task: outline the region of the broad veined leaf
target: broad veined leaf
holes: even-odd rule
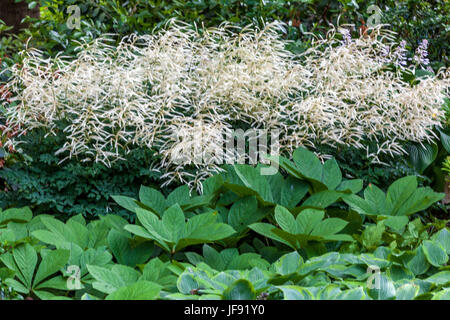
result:
[[[276,229],[272,224],[266,223],[255,223],[251,225],[250,224],[249,228],[258,233],[264,236],[277,241],[281,242],[294,249],[298,249],[296,247],[296,240],[294,236],[290,239],[292,243],[282,237],[281,237],[272,231]]]
[[[441,200],[445,197],[445,193],[437,193],[433,191],[430,187],[422,187],[417,189],[416,189],[403,205],[395,214],[398,215],[410,215],[417,212],[427,209],[430,205]]]
[[[110,249],[119,264],[127,265],[133,267],[139,264],[145,263],[149,259],[153,252],[153,248],[148,242],[144,243],[137,244],[133,244],[133,239],[124,235],[116,230],[115,229],[111,229],[107,237],[109,249]]]
[[[246,165],[234,165],[234,170],[244,186],[254,191],[256,196],[259,196],[264,202],[269,203],[273,203],[273,198],[270,187],[266,178],[266,176],[260,174],[259,170],[250,166]]]
[[[396,232],[400,234],[402,233],[407,224],[408,224],[409,220],[407,216],[390,216],[385,220],[384,221],[384,225],[390,228]]]
[[[427,260],[425,255],[424,252],[421,247],[420,247],[410,254],[406,254],[406,256],[404,262],[403,262],[405,266],[406,267],[413,272],[416,276],[419,275],[423,274],[429,269],[430,265]]]
[[[450,283],[450,271],[443,271],[436,273],[429,277],[425,279],[427,281],[436,285],[448,285],[446,284]]]
[[[185,203],[189,202],[190,198],[190,194],[188,185],[184,185],[179,187],[174,190],[167,196],[166,203],[166,207],[170,207],[176,204],[180,206],[184,205]]]
[[[336,189],[336,191],[349,192],[355,194],[362,190],[363,186],[363,180],[361,179],[355,179],[351,180],[343,180]]]
[[[177,277],[170,271],[168,267],[172,264],[168,261],[166,262],[161,261],[159,258],[153,258],[146,264],[142,272],[142,276],[141,276],[140,280],[144,280],[152,282],[157,283],[162,286],[166,287],[171,286],[176,283]]]
[[[180,240],[177,246],[177,251],[188,245],[211,242],[223,239],[235,234],[236,231],[230,226],[226,224],[217,222],[217,215],[214,213],[205,213],[190,218],[186,224],[183,235],[184,235],[184,238]]]
[[[256,298],[256,292],[252,284],[252,283],[247,280],[243,279],[239,279],[231,284],[223,293],[223,298],[226,300],[255,300]]]
[[[285,208],[278,206],[275,209],[275,219],[280,227],[280,229],[265,223],[257,223],[250,226],[252,230],[272,239],[282,242],[295,249],[305,247],[308,241],[312,240],[325,242],[330,241],[354,241],[351,236],[343,234],[337,234],[349,223],[341,219],[335,218],[324,219],[324,213],[322,210],[308,209],[301,211],[296,218]]]
[[[407,200],[414,192],[417,188],[417,178],[414,176],[407,176],[397,180],[390,185],[387,191],[386,196],[387,205],[389,209],[390,215],[396,215],[397,211],[404,205]]]
[[[445,195],[442,193],[435,193],[430,187],[422,188],[417,188],[417,180],[415,176],[407,176],[397,180],[389,187],[386,195],[377,187],[373,185],[369,185],[365,190],[365,199],[359,197],[353,194],[343,197],[343,200],[354,210],[361,214],[367,215],[394,216],[406,216],[428,208],[432,204],[442,199]]]
[[[436,158],[438,153],[438,146],[435,144],[430,144],[425,142],[421,144],[423,145],[417,144],[411,144],[408,149],[410,159],[410,163],[415,167],[421,175],[425,169],[431,165]]]
[[[188,201],[184,203],[181,207],[184,211],[191,211],[198,208],[204,207],[208,207],[216,197],[216,194],[207,194],[209,195],[205,195],[197,196],[192,198]]]
[[[322,177],[321,181],[327,186],[329,190],[335,190],[340,184],[342,180],[342,174],[340,169],[335,159],[333,158],[324,162],[323,167],[322,173]]]
[[[213,194],[219,191],[223,185],[224,181],[222,175],[215,175],[213,176],[208,178],[203,181],[202,184],[203,193],[204,195]]]
[[[16,264],[21,275],[19,278],[28,289],[31,289],[32,285],[32,281],[34,273],[37,263],[37,254],[34,248],[28,244],[20,246],[13,251],[13,257]]]
[[[122,207],[132,212],[135,212],[135,208],[138,208],[139,206],[136,200],[132,198],[124,196],[116,195],[114,195],[110,197],[113,198],[114,201]]]
[[[4,211],[0,211],[0,225],[5,224],[11,221],[20,222],[29,222],[32,218],[33,217],[32,212],[29,207],[24,207],[22,208],[11,208]]]
[[[284,230],[288,232],[293,234],[297,233],[297,224],[293,215],[285,208],[281,206],[276,206],[275,211],[275,219],[279,226]]]
[[[52,275],[57,272],[65,266],[69,258],[70,252],[67,250],[55,249],[57,250],[51,250],[42,260],[37,270],[33,283],[33,287],[35,287],[48,277]]]
[[[104,293],[110,294],[114,292],[121,287],[125,287],[134,283],[138,280],[140,276],[139,272],[130,267],[116,264],[110,269],[103,267],[91,265],[87,265],[87,268],[90,274],[94,277],[95,281],[93,284],[94,288]]]
[[[448,132],[449,130],[446,131],[439,128],[437,128],[440,134],[440,140],[445,150],[449,153],[450,153],[450,132]]]
[[[446,288],[438,292],[436,292],[432,298],[432,300],[450,300],[450,288]]]
[[[112,256],[106,248],[99,248],[95,249],[93,248],[89,248],[81,254],[78,260],[73,261],[69,259],[68,264],[80,266],[80,272],[81,276],[87,275],[88,271],[86,266],[89,264],[93,265],[104,266],[111,262]]]
[[[42,242],[55,245],[59,249],[69,249],[73,243],[84,250],[89,246],[90,240],[90,233],[87,227],[81,223],[78,222],[74,219],[69,219],[66,224],[52,217],[41,217],[42,222],[48,230],[35,230],[32,234]]]
[[[373,288],[369,289],[368,290],[369,295],[375,300],[391,300],[395,298],[396,294],[396,290],[394,284],[392,280],[386,276],[382,274],[381,274],[377,276],[379,277],[378,281],[376,280]]]
[[[139,191],[139,200],[145,205],[150,208],[156,213],[160,215],[163,213],[166,208],[166,200],[162,193],[157,190],[154,189],[149,187],[141,186],[140,190]]]
[[[304,201],[299,209],[306,208],[318,208],[323,209],[331,205],[337,201],[343,195],[338,192],[328,190],[324,190],[313,194]]]
[[[293,154],[293,160],[302,175],[308,178],[320,181],[322,180],[323,172],[322,164],[316,155],[308,150],[304,148],[297,148]]]
[[[158,233],[171,242],[177,243],[180,238],[183,237],[183,233],[185,226],[185,221],[186,219],[182,210],[179,204],[175,204],[169,208],[165,211],[162,217],[161,224],[157,227],[159,228]]]
[[[260,221],[266,214],[266,212],[258,208],[258,204],[257,200],[255,196],[248,196],[238,200],[238,201],[233,204],[229,211],[228,216],[228,222],[233,228],[235,230],[240,233],[246,230],[250,224]]]
[[[444,265],[448,262],[448,255],[445,250],[439,242],[435,241],[425,240],[422,244],[422,249],[425,255],[425,256],[430,264],[436,267],[440,267]]]
[[[277,273],[281,275],[288,275],[297,272],[300,268],[303,263],[303,258],[299,255],[297,251],[293,251],[292,253],[286,254],[281,257],[274,263],[274,267]]]
[[[333,299],[336,300],[364,300],[366,299],[366,295],[362,287],[357,287],[355,288],[354,288],[343,291],[336,295],[337,296]]]
[[[412,284],[405,284],[396,289],[396,300],[412,300],[418,295],[420,288],[418,285]]]
[[[277,288],[281,290],[283,294],[283,299],[286,300],[314,300],[314,295],[306,288],[298,286],[292,285],[286,285],[282,286],[277,286]]]
[[[195,215],[186,221],[184,214],[178,202],[166,210],[163,215],[161,221],[157,216],[151,212],[140,208],[136,209],[137,218],[143,227],[135,225],[127,225],[125,229],[141,237],[154,240],[164,249],[173,253],[187,246],[197,244],[211,242],[223,239],[235,233],[235,230],[230,226],[223,223],[217,222],[217,212],[211,212]]]
[[[160,289],[161,291],[161,286],[155,283],[149,281],[141,280],[125,287],[122,287],[107,296],[105,300],[155,300],[159,295]]]
[[[386,199],[384,192],[375,185],[371,184],[369,184],[369,185],[364,191],[364,195],[366,202],[368,202],[371,208],[373,208],[371,211],[381,214],[385,213],[387,214],[390,210],[390,208]]]
[[[280,197],[280,202],[279,204],[287,208],[293,208],[301,201],[308,191],[309,187],[307,183],[289,176],[287,179],[283,180]]]
[[[447,228],[443,228],[445,229],[441,229],[440,231],[433,235],[432,239],[435,241],[439,242],[446,251],[447,254],[450,254],[450,233]]]

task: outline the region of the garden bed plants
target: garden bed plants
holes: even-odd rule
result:
[[[448,288],[449,276],[447,268],[450,236],[444,221],[422,221],[418,213],[445,196],[426,187],[417,187],[417,177],[408,176],[395,181],[385,193],[373,184],[363,190],[364,198],[357,195],[363,188],[363,181],[358,179],[344,179],[334,159],[327,160],[323,166],[317,157],[305,149],[295,150],[292,163],[284,158],[281,165],[289,174],[285,177],[279,173],[270,177],[259,175],[260,168],[244,165],[229,166],[226,173],[214,175],[203,182],[203,195],[191,195],[187,186],[179,187],[166,197],[155,189],[141,185],[138,199],[117,195],[112,197],[118,204],[137,215],[136,223],[131,223],[116,215],[105,215],[88,223],[80,214],[63,222],[49,215],[34,215],[28,207],[2,211],[0,221],[2,297],[17,299],[180,299],[434,299],[448,299],[450,293]],[[373,272],[378,272],[378,278],[373,278]]]

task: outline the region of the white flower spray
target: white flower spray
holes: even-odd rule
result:
[[[448,71],[423,80],[413,87],[401,80],[401,72],[389,71],[385,62],[394,62],[407,71],[404,44],[396,45],[394,35],[380,27],[371,31],[370,35],[352,39],[349,32],[344,31],[343,40],[339,40],[333,28],[324,39],[317,39],[311,48],[299,56],[285,49],[287,42],[279,36],[280,23],[267,24],[262,30],[250,25],[240,30],[225,23],[218,28],[201,31],[175,22],[166,30],[150,35],[125,37],[116,48],[108,36],[83,46],[75,59],[60,57],[46,60],[38,50],[26,50],[22,68],[13,67],[13,80],[6,86],[16,94],[17,107],[8,109],[8,121],[24,130],[43,127],[55,135],[58,120],[65,120],[70,123],[65,129],[67,141],[58,152],[68,158],[76,156],[82,161],[98,161],[107,164],[120,158],[121,151],[128,151],[137,147],[153,148],[159,153],[161,161],[154,167],[162,171],[165,182],[182,181],[198,186],[203,179],[221,170],[217,161],[198,162],[182,153],[186,150],[198,150],[202,154],[213,154],[220,145],[220,136],[236,128],[237,123],[268,130],[280,129],[281,152],[288,153],[300,146],[315,148],[316,144],[346,145],[365,150],[365,140],[378,142],[378,150],[370,156],[376,160],[380,153],[395,155],[403,154],[402,141],[422,142],[434,140],[433,126],[440,126],[441,106],[448,93],[449,83]],[[200,138],[190,139],[196,132],[201,132]],[[422,65],[425,58],[422,51]]]

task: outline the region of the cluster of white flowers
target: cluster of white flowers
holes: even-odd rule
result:
[[[313,147],[319,144],[337,145],[344,144],[365,150],[364,140],[377,140],[379,148],[373,157],[380,153],[403,154],[402,141],[431,141],[434,137],[431,129],[441,121],[443,99],[448,95],[449,81],[448,71],[423,80],[415,87],[403,81],[400,73],[386,69],[386,59],[396,60],[404,53],[397,50],[385,50],[395,46],[394,36],[381,28],[371,30],[370,35],[352,40],[348,32],[342,32],[346,41],[339,41],[334,29],[323,39],[316,40],[311,48],[299,56],[285,50],[287,42],[281,39],[278,23],[267,24],[262,30],[252,26],[240,30],[227,24],[214,29],[200,30],[176,23],[165,30],[151,35],[138,36],[134,35],[123,39],[118,46],[111,46],[107,36],[83,47],[76,59],[61,57],[46,60],[38,50],[27,50],[22,67],[13,68],[14,79],[7,86],[16,93],[17,107],[9,109],[9,121],[24,130],[44,127],[54,134],[58,120],[70,121],[65,130],[67,141],[58,152],[69,157],[77,156],[82,161],[101,161],[108,165],[110,161],[120,158],[121,151],[139,147],[153,148],[159,152],[161,161],[156,169],[163,170],[168,183],[174,180],[198,182],[221,168],[213,162],[199,164],[193,159],[182,164],[174,160],[186,149],[202,150],[206,153],[221,146],[215,145],[219,135],[224,134],[242,124],[249,127],[280,130],[281,152],[289,152],[301,145]],[[201,137],[194,140],[179,137],[192,135],[201,131]],[[186,168],[189,164],[198,167],[194,176]]]

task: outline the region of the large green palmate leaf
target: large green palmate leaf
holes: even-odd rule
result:
[[[154,252],[154,247],[147,242],[141,243],[137,243],[130,237],[126,236],[119,232],[113,229],[111,229],[107,237],[109,249],[110,249],[119,264],[127,265],[133,267],[139,264],[146,262]]]
[[[152,211],[160,215],[163,213],[166,208],[166,200],[162,193],[157,190],[154,189],[149,187],[141,186],[140,190],[139,191],[139,199],[143,204],[152,209]]]
[[[41,229],[32,232],[32,235],[44,243],[51,244],[57,247],[57,248],[68,249],[74,244],[84,250],[88,248],[97,248],[105,244],[104,239],[100,239],[100,237],[106,236],[107,227],[98,223],[89,225],[89,229],[85,224],[84,220],[81,220],[76,216],[67,221],[65,224],[53,217],[42,217],[41,221],[47,230]]]
[[[228,167],[226,175],[224,177],[224,183],[225,187],[242,197],[247,196],[256,196],[259,201],[266,205],[271,205],[274,201],[271,189],[266,176],[260,174],[260,169],[247,165],[235,165],[231,167]]]
[[[283,175],[277,172],[277,174],[268,176],[267,177],[271,190],[273,198],[275,204],[279,204],[287,208],[294,208],[304,197],[308,192],[309,188],[309,184],[306,182],[290,176],[284,179]]]
[[[223,223],[217,222],[217,213],[213,212],[195,215],[186,221],[186,218],[179,204],[175,204],[165,211],[161,220],[152,212],[139,208],[136,209],[137,217],[142,226],[134,225],[129,225],[125,226],[126,230],[138,236],[148,239],[155,240],[162,248],[173,253],[187,246],[197,244],[217,241],[228,237],[236,232],[231,226]]]
[[[111,294],[119,289],[133,284],[138,281],[141,276],[139,272],[130,267],[117,264],[109,268],[92,265],[88,265],[87,267],[90,274],[95,280],[92,285],[95,289],[107,294]]]
[[[304,148],[297,148],[293,154],[293,160],[300,173],[305,177],[320,182],[322,179],[323,173],[323,169],[322,164],[318,158],[311,152]]]
[[[294,151],[293,157],[293,161],[281,156],[267,156],[268,159],[277,163],[292,177],[308,182],[311,186],[310,192],[313,194],[325,190],[334,190],[347,193],[358,193],[362,188],[362,180],[358,179],[352,180],[343,180],[341,171],[335,159],[333,158],[326,161],[322,164],[318,157],[315,154],[304,148],[299,148]]]
[[[156,283],[164,287],[168,287],[172,286],[176,283],[177,277],[172,273],[168,267],[170,266],[170,261],[164,262],[157,258],[153,258],[145,265],[142,271],[142,276],[139,280],[144,280]]]
[[[281,230],[270,224],[264,223],[257,223],[250,225],[250,228],[256,232],[271,239],[284,243],[294,249],[304,248],[309,241],[318,241],[322,242],[335,241],[354,241],[351,236],[343,234],[337,234],[349,223],[339,218],[332,218],[324,219],[324,214],[323,210],[307,209],[299,213],[296,218],[285,208],[281,206],[276,206],[275,211],[275,219]]]
[[[353,194],[343,197],[343,200],[354,210],[361,214],[377,216],[407,216],[426,209],[434,203],[444,198],[446,194],[434,192],[431,188],[427,187],[417,188],[417,178],[414,176],[407,176],[396,181],[389,187],[386,194],[374,185],[370,185],[365,189],[364,194],[365,199]]]
[[[307,181],[312,186],[311,190],[313,193],[329,189],[328,188],[321,179],[323,170],[322,165],[320,161],[314,154],[307,150],[302,148],[298,148],[294,153],[294,162],[292,162],[286,158],[279,156],[275,157],[271,156],[268,156],[268,159],[277,163],[282,168],[292,176],[298,179]],[[333,183],[334,176],[326,178]]]
[[[22,222],[27,222],[31,220],[32,218],[32,211],[27,207],[23,207],[25,208],[11,208],[4,211],[0,209],[0,225],[5,224],[6,224],[11,221]]]
[[[450,300],[450,288],[446,288],[438,292],[433,295],[432,300]]]
[[[233,204],[229,211],[228,216],[228,224],[235,230],[240,233],[246,230],[250,224],[260,221],[266,215],[266,211],[258,208],[258,204],[257,200],[255,196],[248,196],[238,200],[238,201]]]
[[[219,271],[223,271],[229,269],[234,269],[238,270],[251,268],[253,264],[263,263],[261,264],[268,263],[262,259],[260,255],[256,253],[247,253],[239,254],[239,250],[236,248],[228,248],[223,250],[219,252],[210,246],[205,244],[202,251],[203,256],[200,255],[194,252],[186,252],[185,254],[188,259],[192,264],[197,265],[201,263],[205,263],[214,269]]]
[[[304,182],[289,176],[287,179],[283,180],[283,184],[281,190],[281,195],[279,204],[287,208],[293,208],[301,201],[308,191],[308,185]]]
[[[60,250],[51,250],[43,257],[41,262],[37,270],[36,274],[34,278],[33,287],[37,287],[40,284],[42,288],[42,281],[54,274],[64,267],[67,262],[69,258],[69,251],[65,250]]]
[[[342,197],[342,193],[330,190],[324,190],[313,194],[304,201],[300,206],[293,209],[293,213],[297,213],[307,208],[324,209],[338,201]]]
[[[114,201],[122,207],[132,212],[136,213],[136,208],[141,208],[149,211],[161,217],[164,213],[166,209],[177,203],[183,210],[188,211],[204,206],[208,206],[215,197],[215,193],[191,197],[189,189],[187,185],[183,185],[173,190],[165,199],[161,192],[150,187],[142,186],[139,191],[139,201],[130,197],[114,195],[112,197]]]
[[[17,291],[26,294],[32,292],[36,295],[48,299],[55,296],[43,289],[51,289],[68,290],[65,279],[60,276],[54,275],[62,270],[68,261],[69,257],[69,251],[60,249],[52,250],[41,250],[41,262],[37,267],[38,256],[34,248],[30,244],[25,244],[14,249],[12,253],[7,253],[0,256],[0,261],[13,271],[16,278],[10,278],[6,279],[6,283]]]

